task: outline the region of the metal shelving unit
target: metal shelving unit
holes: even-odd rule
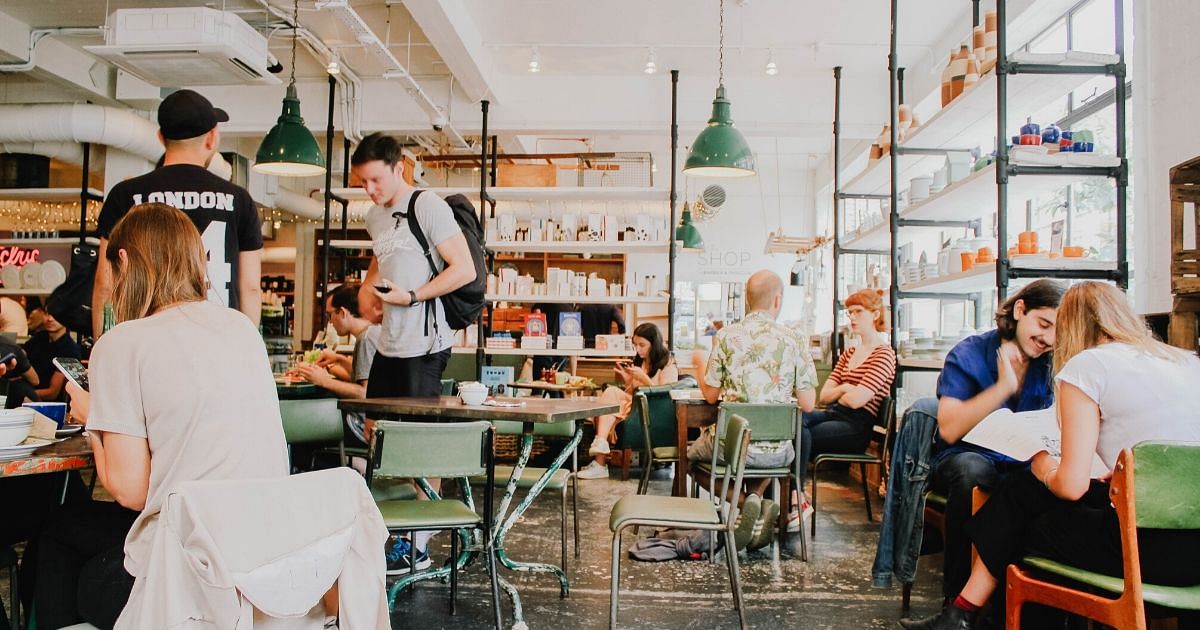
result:
[[[901,141],[897,135],[899,106],[903,101],[903,70],[897,62],[897,22],[899,0],[891,0],[889,51],[889,109],[891,146],[887,155],[871,164],[843,187],[840,180],[840,108],[841,68],[835,68],[834,155],[834,326],[839,312],[839,258],[843,255],[887,255],[889,260],[892,345],[898,344],[898,305],[904,299],[971,300],[975,306],[976,326],[981,326],[984,294],[994,289],[1002,302],[1012,282],[1035,278],[1088,279],[1109,280],[1128,288],[1127,228],[1128,167],[1126,133],[1126,71],[1124,49],[1124,0],[1113,0],[1115,15],[1115,54],[1113,58],[1070,51],[1063,55],[1022,54],[1015,60],[1007,53],[1007,0],[996,0],[998,58],[996,68]],[[1116,261],[1008,257],[1008,201],[1032,199],[1048,191],[1091,178],[1112,179],[1116,181]],[[1031,111],[1070,93],[1092,77],[1104,75],[1115,79],[1116,156],[1062,155],[1058,165],[1022,163],[1013,159],[1006,144],[1009,107]],[[997,213],[997,263],[976,266],[962,273],[900,284],[898,238],[900,229],[933,230],[958,227],[979,230],[978,211],[990,209]],[[949,153],[965,151],[992,133],[997,140],[995,163],[902,210],[897,209],[901,179],[927,173]],[[842,241],[840,202],[855,199],[888,200],[887,220],[858,231]],[[940,371],[941,360],[900,359],[900,370]],[[973,26],[979,24],[979,0],[973,0]],[[989,92],[995,90],[994,105],[989,103]]]

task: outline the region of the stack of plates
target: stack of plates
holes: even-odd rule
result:
[[[12,448],[24,441],[28,435],[34,419],[34,410],[25,408],[0,411],[0,448]],[[4,457],[1,452],[0,457]]]

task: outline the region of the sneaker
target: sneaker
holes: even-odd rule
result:
[[[753,534],[747,545],[747,551],[754,551],[768,546],[773,543],[776,523],[779,515],[779,505],[772,500],[764,498],[761,502],[760,515],[755,524]]]
[[[801,515],[802,520],[810,520],[815,510],[802,492],[799,496],[799,503],[802,516]]]
[[[576,472],[576,478],[587,480],[594,479],[607,479],[609,476],[608,467],[600,464],[594,460],[583,468]]]
[[[608,455],[611,451],[607,440],[597,436],[590,445],[588,453],[591,457],[600,454]]]
[[[410,544],[408,540],[401,538],[397,538],[391,549],[386,554],[387,565],[386,574],[392,576],[408,574],[412,571],[409,554]],[[416,570],[423,570],[431,567],[431,561],[426,550],[418,550],[416,556]]]
[[[754,533],[754,529],[761,513],[761,500],[758,495],[749,494],[744,501],[735,524],[735,543],[738,551],[746,548]]]
[[[792,533],[799,532],[801,527],[800,513],[794,511],[789,514],[789,520],[787,524],[787,532]]]

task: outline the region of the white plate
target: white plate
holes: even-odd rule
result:
[[[9,265],[0,269],[0,280],[6,289],[21,289],[21,268],[13,265]]]
[[[61,429],[57,429],[55,436],[57,438],[64,438],[80,432],[84,429],[84,425],[67,425]]]
[[[62,264],[57,261],[52,260],[42,263],[40,277],[42,289],[52,289],[63,283],[67,277],[67,273]]]
[[[40,263],[32,262],[25,265],[21,271],[21,280],[24,288],[37,288],[41,286],[41,272],[42,266]]]
[[[44,446],[48,443],[44,441],[38,441],[37,443],[31,444],[21,444],[14,446],[0,447],[0,461],[8,461],[16,459],[20,459],[26,457],[39,448]]]

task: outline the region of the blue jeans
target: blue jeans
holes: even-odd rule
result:
[[[802,413],[801,472],[800,486],[803,487],[807,465],[815,456],[825,453],[859,453],[864,452],[869,443],[873,431],[874,417],[864,409],[850,409],[834,404],[825,409]]]

